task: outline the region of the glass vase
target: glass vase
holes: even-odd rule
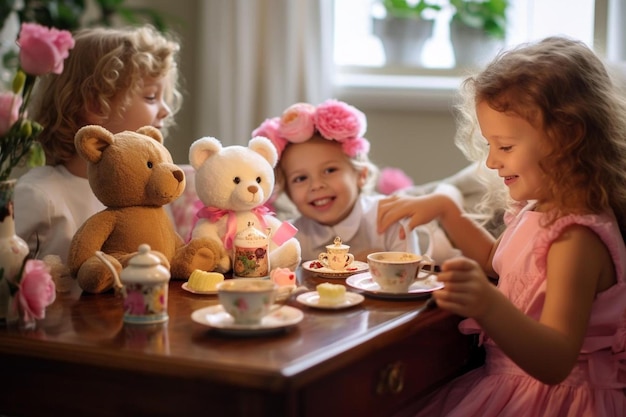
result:
[[[19,315],[14,291],[18,274],[29,251],[28,245],[25,241],[15,234],[15,228],[13,208],[13,196],[15,185],[17,180],[11,179],[12,180],[0,181],[0,325],[5,325],[18,320]]]

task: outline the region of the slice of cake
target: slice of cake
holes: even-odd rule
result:
[[[316,289],[319,295],[319,304],[333,305],[340,304],[345,301],[346,291],[346,287],[340,284],[323,283],[316,286]]]
[[[187,283],[187,286],[190,290],[198,292],[203,292],[216,291],[216,287],[220,282],[224,281],[224,275],[220,273],[214,272],[208,272],[196,269],[191,274]]]

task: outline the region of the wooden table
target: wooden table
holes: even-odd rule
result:
[[[204,415],[213,416],[389,416],[404,409],[415,399],[469,368],[472,349],[471,338],[461,335],[456,328],[460,318],[436,308],[415,313],[424,300],[391,300],[366,297],[363,303],[345,310],[320,310],[301,305],[292,297],[287,303],[304,311],[304,319],[293,328],[276,334],[250,337],[224,335],[191,320],[190,315],[194,310],[219,303],[216,296],[194,295],[181,289],[182,281],[171,281],[169,291],[169,322],[158,325],[125,325],[122,321],[122,299],[111,293],[97,295],[81,294],[80,289],[60,295],[34,330],[0,328],[0,373],[3,382],[0,391],[0,415],[31,416],[65,415],[116,416]],[[310,288],[323,281],[342,282],[346,280],[324,280],[299,271],[300,282]]]

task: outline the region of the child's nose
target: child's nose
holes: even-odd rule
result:
[[[311,182],[311,190],[315,191],[316,190],[323,189],[325,186],[325,182],[320,178],[313,178]]]
[[[497,159],[492,153],[491,151],[490,151],[487,156],[485,163],[488,168],[491,169],[497,169],[501,166]]]
[[[171,114],[171,110],[167,103],[164,101],[162,101],[159,110],[157,117],[160,119],[162,119],[170,115]]]

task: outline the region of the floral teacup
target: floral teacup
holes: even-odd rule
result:
[[[431,258],[425,255],[419,255],[408,252],[376,252],[368,255],[367,260],[372,278],[380,287],[382,291],[393,293],[407,293],[410,287],[418,278],[418,274],[426,267],[433,268],[434,262]]]

